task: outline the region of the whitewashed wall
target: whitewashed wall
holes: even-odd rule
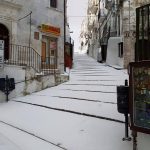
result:
[[[123,68],[123,58],[118,57],[118,43],[122,42],[122,38],[120,37],[110,37],[108,41],[107,55],[106,64],[110,65],[111,66],[117,66],[121,68]]]
[[[44,89],[55,85],[55,79],[53,75],[46,76],[42,77],[43,76],[37,76],[35,71],[31,68],[22,67],[16,66],[4,66],[4,67],[3,71],[1,68],[0,73],[0,78],[5,78],[7,74],[8,76],[8,78],[13,78],[15,79],[15,83],[16,89],[9,93],[9,99],[14,98],[20,96],[24,96],[30,94],[34,92],[40,91]],[[0,91],[0,102],[4,102],[6,101],[6,97],[4,93]]]

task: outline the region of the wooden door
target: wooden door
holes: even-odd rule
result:
[[[43,42],[42,40],[42,62],[45,62],[46,60],[46,42]]]

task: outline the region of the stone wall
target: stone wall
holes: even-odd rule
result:
[[[128,68],[129,63],[134,61],[135,59],[135,37],[131,36],[127,37],[124,37],[124,68]]]
[[[127,68],[129,63],[134,61],[135,57],[135,44],[136,28],[136,9],[134,5],[134,0],[130,0],[130,2],[127,2],[129,1],[124,2],[123,7],[123,21],[122,19],[123,25],[123,34],[124,40],[123,38],[124,46],[124,68]]]
[[[16,98],[14,97],[24,96],[35,92],[40,91],[49,87],[55,86],[55,76],[53,75],[44,76],[36,75],[36,73],[32,68],[17,66],[6,66],[5,65],[4,70],[0,70],[0,78],[5,78],[7,74],[8,76],[8,78],[14,78],[15,80],[15,84],[16,88],[9,94],[9,99]],[[0,91],[0,102],[4,102],[6,101],[6,97],[4,93]]]
[[[130,61],[131,62],[135,61],[135,49],[136,33],[136,8],[140,6],[145,5],[149,3],[150,3],[150,1],[148,0],[130,0],[130,3],[126,1],[127,2],[124,2],[123,6],[122,10],[123,8],[123,27],[124,43],[124,66],[126,69]]]

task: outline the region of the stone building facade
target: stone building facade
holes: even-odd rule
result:
[[[16,82],[26,81],[32,79],[32,81],[28,82],[22,82],[22,85],[16,85],[15,95],[26,93],[31,93],[46,88],[46,87],[55,85],[55,76],[64,73],[64,53],[65,31],[65,14],[67,0],[0,0],[0,40],[3,40],[5,45],[4,48],[4,53],[3,57],[4,61],[2,66],[0,69],[0,76],[4,78],[7,75],[12,78],[15,78]]]
[[[86,32],[88,32],[88,47],[89,55],[94,58],[97,59],[100,51],[102,56],[101,59],[109,65],[118,66],[122,68],[127,68],[130,61],[135,61],[135,50],[136,28],[136,8],[146,4],[150,3],[150,1],[148,0],[131,0],[127,1],[117,0],[89,0],[87,13],[88,17],[88,27]]]
[[[99,17],[99,32],[95,33],[94,32],[90,32],[88,40],[89,44],[88,50],[92,52],[89,55],[93,57],[92,53],[94,49],[91,50],[92,43],[94,44],[91,33],[92,34],[98,34],[98,39],[96,40],[100,41],[100,47],[102,48],[103,45],[106,45],[106,51],[107,49],[106,58],[106,64],[116,67],[127,68],[130,62],[145,60],[150,60],[150,51],[149,53],[150,45],[150,36],[149,32],[150,24],[150,0],[104,0],[99,0],[99,4],[102,3],[101,7],[98,7]],[[141,150],[149,150],[150,136],[149,134],[144,134],[147,132],[141,133],[144,131],[139,131],[138,133],[132,132],[134,130],[133,127],[131,131],[134,138],[132,139],[133,145],[133,149],[136,150],[136,149]],[[137,45],[136,47],[137,37],[139,33],[139,43],[142,42],[141,47],[140,48],[140,44],[138,44],[140,52],[137,60],[136,61]],[[103,17],[100,15],[101,9],[107,9],[107,14]],[[144,103],[140,108],[140,111],[143,112],[143,108],[141,109],[142,106],[147,107],[148,104],[145,100]],[[94,26],[95,22],[92,22],[92,26],[91,27],[89,23],[88,26],[90,26],[90,31],[94,30]],[[139,116],[141,115],[140,112],[138,117],[145,123],[144,117],[146,116],[145,113],[143,118],[141,119]],[[139,6],[140,7],[140,11],[136,14],[136,10],[139,10]],[[87,33],[89,33],[89,28],[87,28]],[[139,125],[140,127],[143,125]],[[138,16],[137,18],[135,17]],[[142,56],[139,55],[144,55]],[[142,96],[144,95],[143,93]]]
[[[129,0],[131,1],[124,2],[122,6],[121,10],[123,13],[123,21],[122,19],[123,25],[123,29],[124,45],[124,67],[127,68],[127,67],[129,63],[129,62],[134,61],[135,61],[135,50],[136,34],[136,8],[141,7],[139,6],[143,6],[149,3],[150,3],[150,1],[148,0]]]
[[[87,29],[88,25],[87,27],[88,23],[88,17],[85,17],[81,25],[80,41],[80,49],[81,53],[88,53],[88,38],[89,40],[88,27]]]

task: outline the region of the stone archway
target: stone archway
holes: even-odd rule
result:
[[[9,58],[9,31],[6,26],[0,23],[0,40],[4,40],[4,60],[8,60]]]

